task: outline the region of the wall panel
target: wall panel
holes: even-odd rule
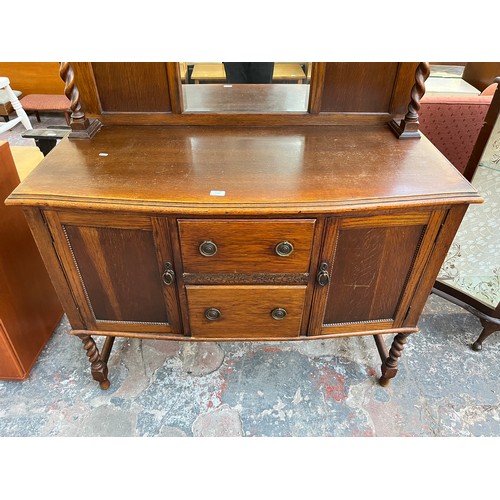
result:
[[[0,75],[10,78],[11,88],[23,92],[24,95],[33,94],[64,94],[64,83],[60,77],[59,72],[60,63],[56,62],[0,62]]]
[[[99,62],[92,64],[95,79],[103,112],[171,112],[166,64],[159,62],[141,62],[133,63]]]
[[[385,113],[389,111],[395,81],[398,69],[398,62],[384,62],[336,63],[332,62],[326,64],[325,73],[325,84],[322,97],[321,106],[321,112],[344,112]]]

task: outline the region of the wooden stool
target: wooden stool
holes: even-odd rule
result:
[[[40,94],[31,94],[21,98],[21,104],[26,111],[34,111],[38,122],[41,122],[39,114],[40,111],[53,112],[64,112],[66,123],[70,125],[70,117],[69,113],[70,107],[70,100],[64,95]]]

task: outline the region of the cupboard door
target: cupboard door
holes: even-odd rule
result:
[[[171,251],[167,219],[141,216],[63,213],[48,212],[46,217],[53,235],[56,248],[88,329],[92,330],[167,333],[180,331],[179,325],[176,287],[172,280],[173,262]],[[163,275],[170,272],[170,276]]]
[[[430,212],[417,212],[395,215],[330,219],[327,223],[319,270],[323,263],[323,271],[328,272],[328,282],[325,287],[317,284],[313,308],[321,313],[311,327],[311,334],[328,334],[388,330],[401,326],[442,222],[444,211]]]

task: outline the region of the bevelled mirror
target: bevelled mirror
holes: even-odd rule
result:
[[[308,108],[312,62],[200,62],[180,62],[179,67],[182,85],[183,107],[185,113],[232,113],[305,113]]]

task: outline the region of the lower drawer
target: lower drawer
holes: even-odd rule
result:
[[[219,338],[263,338],[294,337],[299,336],[305,298],[306,286],[268,286],[264,285],[218,286],[186,286],[188,302],[191,333],[192,337]]]

